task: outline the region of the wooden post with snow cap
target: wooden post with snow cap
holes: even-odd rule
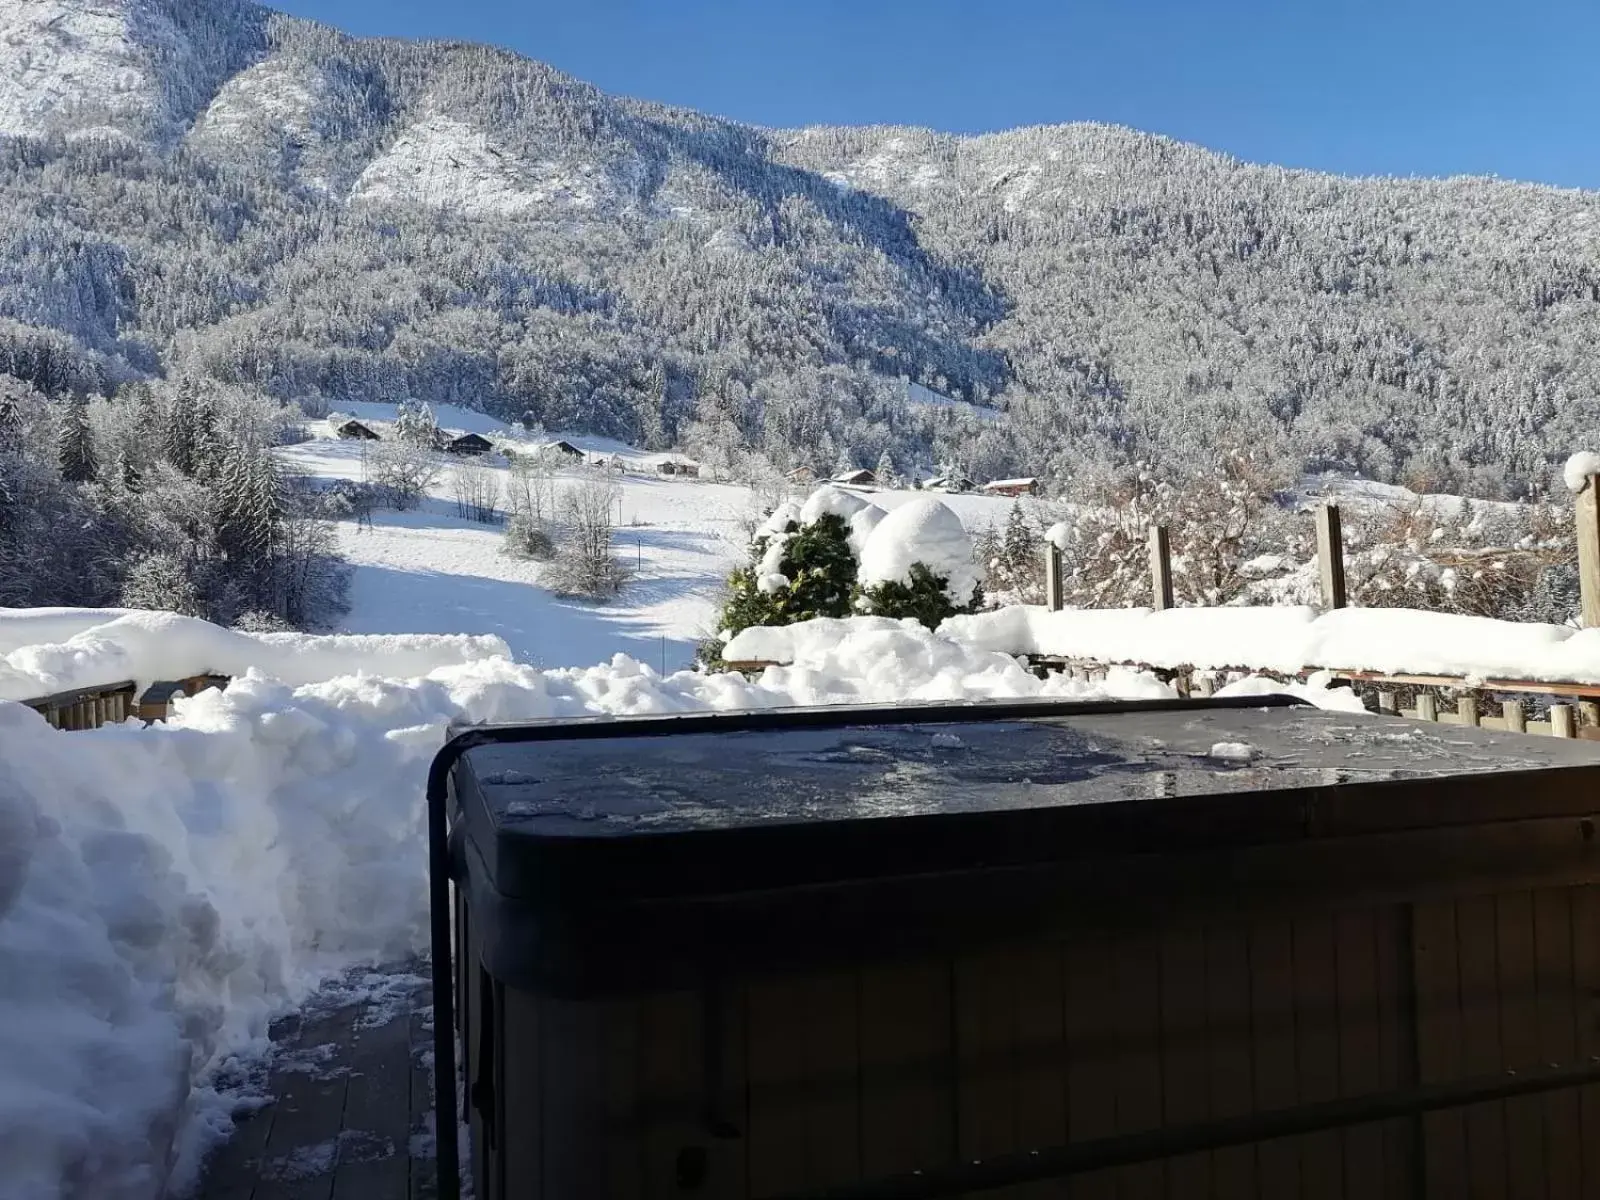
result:
[[[1046,606],[1049,611],[1061,611],[1064,607],[1064,567],[1062,550],[1056,541],[1047,537],[1044,547],[1045,593]]]
[[[1323,607],[1328,610],[1342,609],[1347,605],[1345,570],[1340,510],[1336,505],[1325,503],[1319,506],[1317,513],[1317,548]]]
[[[1575,492],[1576,521],[1581,599],[1581,623],[1584,628],[1600,627],[1600,473],[1600,458],[1586,452],[1571,456],[1566,466],[1565,480],[1569,489]]]
[[[1152,608],[1159,611],[1175,608],[1169,536],[1166,526],[1154,525],[1149,528],[1148,540],[1152,581]]]

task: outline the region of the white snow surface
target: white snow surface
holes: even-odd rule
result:
[[[864,585],[891,582],[909,583],[912,565],[921,562],[934,574],[946,578],[945,590],[952,604],[959,607],[969,605],[983,578],[983,569],[975,560],[972,540],[955,511],[931,497],[919,497],[889,512],[868,535],[860,552],[859,581]]]
[[[1600,630],[1574,630],[1569,627],[1402,609],[1346,609],[1322,613],[1305,606],[1090,610],[1051,612],[1040,606],[1014,606],[945,621],[939,633],[974,647],[1012,654],[1045,654],[1160,667],[1239,668],[1290,673],[1310,668],[1556,682],[1600,683]]]
[[[136,33],[177,50],[181,43],[168,20],[127,0],[0,0],[0,42],[16,69],[0,72],[0,133],[38,136],[57,118],[143,119],[157,111],[157,82]]]
[[[210,674],[237,676],[258,669],[285,683],[296,685],[344,675],[381,674],[396,678],[418,677],[441,667],[509,654],[504,642],[492,636],[316,636],[290,633],[254,635],[223,629],[200,620],[171,613],[131,611],[89,625],[59,641],[45,640],[13,649],[0,658],[0,700],[29,700],[60,692],[130,681],[142,688],[154,682]],[[27,615],[0,614],[0,637],[10,624],[60,632],[71,625],[70,610],[35,610],[39,619],[30,622]],[[107,610],[82,610],[90,622]]]
[[[1563,467],[1563,478],[1566,486],[1572,493],[1578,493],[1584,490],[1590,477],[1600,473],[1600,455],[1592,451],[1579,451],[1569,457]]]
[[[175,1188],[193,1182],[207,1149],[227,1133],[243,1098],[219,1088],[219,1068],[265,1051],[267,1023],[355,964],[392,961],[426,948],[425,768],[453,722],[1014,696],[1171,696],[1151,675],[1118,670],[1102,685],[1037,679],[1011,658],[939,638],[915,623],[866,618],[787,629],[786,664],[758,678],[680,672],[665,676],[621,654],[596,667],[544,671],[512,661],[493,638],[249,638],[187,619],[151,614],[83,614],[78,632],[68,611],[9,615],[9,625],[72,633],[65,642],[15,648],[7,661],[40,664],[52,684],[88,673],[137,674],[159,660],[163,677],[187,668],[240,670],[230,687],[179,700],[169,723],[62,733],[21,705],[0,701],[0,987],[0,1196],[31,1200],[150,1200],[163,1182],[162,1130],[178,1129]]]

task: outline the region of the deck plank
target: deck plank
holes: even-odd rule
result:
[[[202,1200],[416,1200],[433,1195],[432,1162],[412,1155],[431,1152],[431,1143],[412,1136],[427,1129],[432,1107],[429,1063],[416,1052],[431,1036],[426,1002],[425,966],[414,962],[370,972],[356,972],[332,984],[297,1014],[274,1025],[263,1090],[272,1100],[259,1111],[240,1120],[235,1136],[208,1161],[197,1196]]]

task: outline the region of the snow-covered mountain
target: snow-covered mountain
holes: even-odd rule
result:
[[[971,473],[1065,473],[1107,455],[1179,455],[1221,436],[1274,445],[1304,468],[1356,470],[1430,489],[1517,490],[1542,477],[1600,417],[1600,195],[1487,180],[1357,180],[1253,165],[1132,130],[1079,123],[965,138],[905,128],[765,130],[605,93],[541,64],[492,47],[361,39],[234,0],[0,0],[0,366],[57,392],[178,370],[334,402],[412,395],[658,445],[685,438],[710,458],[754,445],[780,464],[956,460]],[[909,405],[903,377],[961,403]],[[1000,421],[972,414],[970,403],[1005,411]]]

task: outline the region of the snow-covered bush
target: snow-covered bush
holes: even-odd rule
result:
[[[954,513],[934,499],[919,499],[888,513],[858,496],[825,484],[802,503],[782,503],[755,532],[747,565],[732,572],[720,625],[722,636],[701,646],[701,660],[719,664],[723,642],[748,628],[784,626],[820,618],[842,618],[856,613],[915,618],[931,629],[952,614],[970,611],[980,600],[981,569],[973,560],[973,544]]]
[[[845,519],[835,513],[824,513],[805,524],[792,504],[780,508],[752,540],[749,563],[731,574],[720,627],[733,635],[751,626],[780,626],[821,617],[843,618],[852,612],[857,566],[850,544],[850,529]]]
[[[404,441],[395,440],[364,444],[363,463],[366,479],[381,490],[390,506],[401,512],[415,508],[437,480],[442,468],[435,450]]]
[[[614,596],[629,576],[625,564],[612,553],[617,488],[607,476],[593,476],[566,488],[561,495],[558,507],[562,537],[554,557],[540,578],[544,584],[561,595],[603,600]]]
[[[514,557],[543,561],[547,561],[554,557],[556,550],[554,541],[546,527],[526,512],[513,512],[506,520],[503,547],[504,552]]]
[[[860,592],[856,607],[865,614],[895,618],[915,618],[932,630],[950,616],[974,611],[982,601],[983,568],[975,561],[973,543],[955,512],[934,498],[918,498],[892,511],[877,524],[863,543],[858,577]]]

